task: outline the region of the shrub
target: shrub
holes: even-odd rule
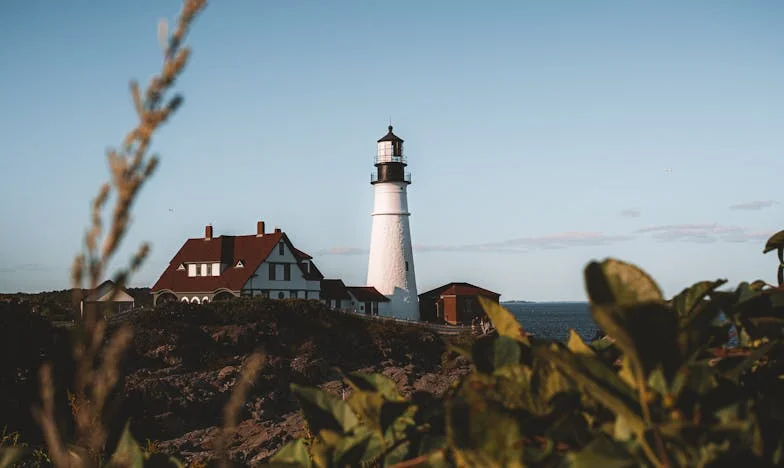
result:
[[[654,281],[642,269],[614,259],[590,263],[585,270],[585,283],[594,320],[608,336],[588,345],[572,330],[567,344],[530,339],[507,310],[487,300],[482,303],[499,333],[477,340],[462,352],[472,359],[474,370],[439,399],[418,394],[404,400],[392,382],[380,375],[347,374],[344,381],[355,390],[346,402],[317,389],[292,385],[302,406],[311,437],[294,440],[280,449],[270,461],[295,466],[421,465],[426,466],[720,466],[743,463],[759,467],[784,463],[784,347],[781,343],[784,324],[784,230],[769,240],[764,252],[776,250],[780,259],[778,288],[759,281],[740,284],[734,291],[719,290],[727,281],[707,281],[694,284],[667,301]],[[729,346],[732,327],[741,338],[738,346]]]

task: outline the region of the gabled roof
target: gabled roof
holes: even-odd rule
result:
[[[375,287],[367,286],[361,286],[357,287],[347,287],[348,292],[355,297],[357,301],[364,302],[388,302],[391,300],[385,296],[378,291]]]
[[[345,285],[341,279],[321,279],[321,287],[322,299],[334,299],[347,300],[351,298]]]
[[[295,257],[299,260],[308,260],[312,259],[312,256],[296,248],[292,247],[292,251]]]
[[[150,288],[153,292],[166,289],[177,292],[209,292],[224,288],[233,291],[239,291],[274,250],[280,241],[284,241],[298,260],[311,257],[306,253],[294,248],[285,233],[279,231],[259,236],[255,235],[233,236],[224,235],[210,239],[200,238],[187,239],[156,283]],[[228,267],[218,276],[201,276],[189,277],[186,270],[177,270],[180,263],[219,262]],[[306,279],[318,280],[323,277],[311,262],[311,272],[305,275]],[[243,268],[235,268],[240,259],[243,263]]]
[[[376,142],[393,141],[403,142],[404,140],[398,137],[392,132],[393,128],[392,124],[388,127],[388,133]]]
[[[461,282],[453,282],[420,294],[419,297],[453,295],[480,295],[494,298],[498,298],[501,294],[479,287],[469,283]]]
[[[107,280],[97,286],[95,290],[89,290],[85,291],[85,294],[81,300],[86,302],[97,301],[107,295],[115,289],[119,290],[118,291],[114,300],[116,302],[133,302],[134,300],[132,296],[130,296],[124,288],[120,288],[111,280]]]

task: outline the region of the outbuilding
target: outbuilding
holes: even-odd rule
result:
[[[479,297],[484,297],[497,303],[500,299],[501,294],[464,282],[452,282],[419,295],[420,316],[422,321],[452,324],[471,324],[474,319],[483,317],[485,313],[479,302]]]
[[[125,289],[118,286],[111,280],[106,280],[98,286],[95,290],[89,291],[82,299],[80,305],[80,314],[84,315],[85,306],[98,306],[98,311],[113,314],[120,313],[132,309],[135,305],[135,300]]]

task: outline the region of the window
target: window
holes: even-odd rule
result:
[[[237,265],[236,263],[235,268],[243,268],[244,266],[244,264],[242,260],[238,260]]]
[[[286,242],[282,241],[279,244],[278,249],[279,247],[279,255],[281,255],[281,256],[285,254],[285,243]]]
[[[290,281],[291,277],[290,272],[291,274],[290,268],[291,264],[287,263],[283,265],[283,280],[286,281]]]
[[[193,277],[193,276],[197,276],[196,266],[198,265],[194,264],[188,264],[188,276]]]
[[[206,264],[202,264],[201,267],[201,276],[209,276],[208,269],[208,265]]]
[[[272,263],[270,263],[269,266],[269,280],[273,281],[276,280],[276,264]]]
[[[186,269],[184,264],[180,263],[177,269],[178,270],[184,270]]]
[[[405,263],[405,271],[409,271],[409,263],[407,260]]]
[[[285,297],[285,293],[281,291],[281,292],[278,293],[278,299],[284,299]]]

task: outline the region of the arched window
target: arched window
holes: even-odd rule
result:
[[[205,297],[202,297],[201,302],[203,304],[205,304],[209,302],[209,298],[207,296],[203,296]]]
[[[199,298],[197,297],[193,297],[191,300],[191,304],[199,304],[200,302]]]
[[[188,303],[189,301],[190,300],[186,297],[182,297],[184,298],[181,298],[181,302],[183,302]]]

